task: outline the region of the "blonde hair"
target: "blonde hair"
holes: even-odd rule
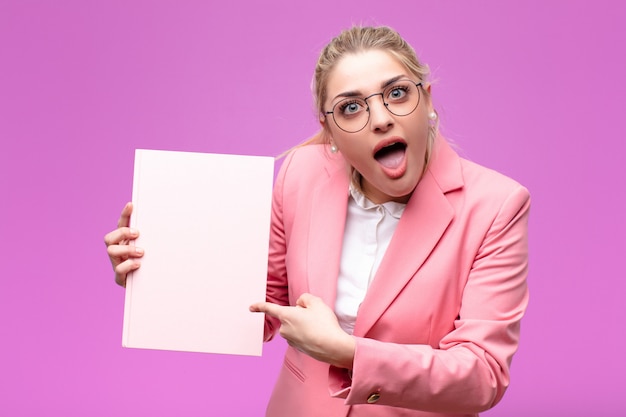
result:
[[[321,52],[316,65],[312,87],[317,115],[320,119],[325,116],[323,107],[327,97],[327,89],[328,79],[334,67],[344,56],[374,49],[384,51],[390,54],[405,66],[418,80],[426,85],[430,71],[427,65],[419,61],[413,48],[394,30],[386,26],[370,27],[355,26],[343,31],[329,42]],[[320,143],[326,144],[331,141],[326,123],[323,128],[313,136],[298,146]],[[427,165],[431,155],[433,144],[438,128],[438,123],[436,122],[430,126],[429,135],[425,160]],[[423,93],[430,102],[430,96],[428,90],[424,88]]]

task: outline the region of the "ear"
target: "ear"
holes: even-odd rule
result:
[[[326,122],[326,118],[322,115],[320,115],[319,120],[320,126],[323,133],[325,137],[328,141],[330,143],[332,143],[332,136],[329,125]]]
[[[429,113],[434,111],[433,105],[432,102],[431,88],[432,84],[430,83],[426,83],[428,84],[424,85],[424,90],[427,92],[428,96],[427,95],[428,103],[428,111]]]

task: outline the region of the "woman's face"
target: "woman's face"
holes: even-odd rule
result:
[[[421,90],[419,104],[413,112],[405,116],[397,116],[388,111],[383,102],[381,95],[376,95],[366,99],[369,110],[369,120],[363,129],[355,133],[348,133],[339,128],[330,114],[323,120],[330,132],[331,140],[339,150],[349,164],[362,175],[361,187],[365,195],[376,204],[389,201],[406,202],[419,182],[424,166],[429,132],[428,113],[432,111],[430,101]],[[323,106],[324,111],[339,110],[340,105],[333,109],[334,105],[347,97],[356,97],[364,98],[383,91],[390,81],[398,78],[418,82],[402,63],[386,52],[379,50],[370,50],[359,53],[347,55],[338,61],[328,78],[327,89],[327,99]],[[355,108],[347,107],[349,112]]]

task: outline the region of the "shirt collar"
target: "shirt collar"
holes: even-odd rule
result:
[[[352,182],[349,188],[349,192],[351,196],[357,205],[364,210],[371,210],[381,206],[392,216],[399,220],[403,212],[406,207],[406,204],[393,201],[385,202],[387,203],[378,204],[374,203],[365,196],[360,189],[358,189]]]

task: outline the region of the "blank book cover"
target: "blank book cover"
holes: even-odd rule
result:
[[[125,296],[123,335],[123,347],[259,356],[262,352],[264,315],[248,312],[249,305],[265,298],[274,159],[270,157],[148,150],[136,150],[133,184],[133,211],[130,227],[138,228],[140,235],[134,244],[145,250],[141,268],[128,275]]]

